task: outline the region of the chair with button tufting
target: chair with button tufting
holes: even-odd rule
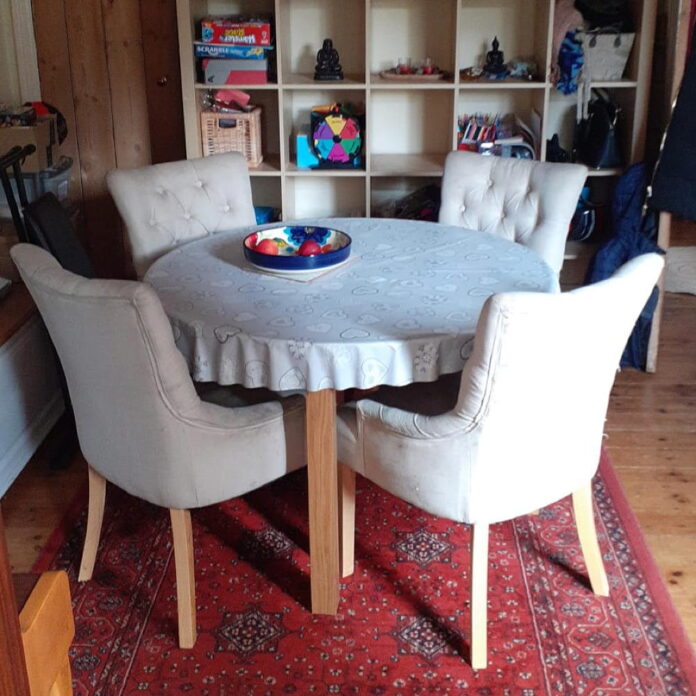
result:
[[[471,664],[478,669],[487,665],[487,586],[489,525],[529,513],[571,494],[578,533],[592,589],[599,595],[608,595],[609,587],[594,526],[591,481],[598,467],[604,422],[610,392],[625,343],[663,268],[663,257],[649,253],[629,261],[608,280],[565,293],[501,293],[488,298],[477,325],[474,350],[449,401],[441,389],[415,403],[406,394],[393,390],[391,406],[371,398],[341,407],[338,413],[338,454],[343,492],[342,575],[353,573],[355,494],[355,471],[399,498],[434,515],[473,525],[471,560]],[[405,408],[394,401],[402,394],[406,400]]]
[[[169,250],[185,242],[222,231],[255,224],[250,181],[246,162],[240,153],[232,152],[203,158],[158,164],[131,170],[116,169],[107,174],[107,185],[125,224],[137,277],[141,279],[151,264]]]
[[[522,159],[487,156],[465,151],[455,151],[448,154],[445,163],[439,219],[440,223],[488,232],[531,248],[558,274],[561,270],[569,227],[587,174],[587,167],[578,164],[548,163]]]
[[[196,640],[196,614],[191,509],[215,504],[255,489],[305,464],[304,403],[300,396],[250,405],[233,401],[231,394],[223,393],[223,404],[201,400],[195,390],[184,359],[175,346],[171,327],[158,297],[149,285],[135,281],[87,279],[64,270],[48,252],[30,244],[16,244],[10,251],[13,259],[44,320],[63,365],[75,413],[79,442],[89,471],[89,497],[86,535],[78,580],[90,580],[94,568],[103,516],[107,480],[134,496],[170,510],[177,586],[179,646],[191,648]]]

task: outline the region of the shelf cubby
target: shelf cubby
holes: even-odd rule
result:
[[[283,218],[287,220],[329,216],[346,217],[361,217],[367,215],[366,198],[366,179],[364,175],[346,174],[346,170],[340,170],[343,176],[333,176],[320,171],[313,171],[307,176],[288,176],[285,180],[285,202],[283,208]]]

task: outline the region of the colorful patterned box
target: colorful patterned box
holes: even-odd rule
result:
[[[204,43],[219,43],[258,46],[271,46],[271,25],[267,20],[259,19],[247,19],[239,17],[208,16],[201,21],[201,38]]]

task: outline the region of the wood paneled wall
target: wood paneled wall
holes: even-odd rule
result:
[[[155,162],[185,158],[175,6],[174,2],[163,0],[32,0],[42,98],[60,110],[67,120],[69,134],[60,151],[73,159],[71,197],[81,208],[82,238],[99,274],[106,277],[130,277],[132,273],[120,219],[106,187],[105,176],[110,169],[139,167]]]

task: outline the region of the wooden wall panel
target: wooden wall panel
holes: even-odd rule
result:
[[[34,26],[40,77],[42,99],[54,106],[66,117],[68,135],[61,147],[61,153],[73,158],[73,167],[70,180],[71,198],[78,202],[82,201],[82,186],[80,172],[80,159],[76,131],[75,110],[73,102],[73,92],[64,3],[56,0],[33,0]]]
[[[62,151],[74,160],[71,198],[81,206],[85,230],[83,237],[98,274],[110,277],[126,277],[132,275],[120,219],[105,184],[106,173],[115,167],[130,168],[144,166],[153,161],[152,152],[155,147],[155,162],[184,158],[182,115],[175,5],[167,0],[96,0],[86,3],[81,0],[33,0],[35,28],[43,99],[57,107],[67,118],[69,135]],[[144,47],[141,16],[146,23],[147,52]],[[158,88],[156,81],[167,74],[165,89]]]
[[[120,220],[105,184],[105,173],[116,166],[115,149],[109,74],[105,46],[105,33],[101,2],[83,2],[79,0],[64,0],[76,122],[76,132],[80,154],[84,217],[87,230],[90,253],[98,275],[115,276],[122,274],[125,266],[124,248]]]
[[[140,21],[140,0],[113,0],[103,3],[103,18],[113,126],[116,166],[123,168],[135,168],[150,164],[150,144],[142,35]]]

